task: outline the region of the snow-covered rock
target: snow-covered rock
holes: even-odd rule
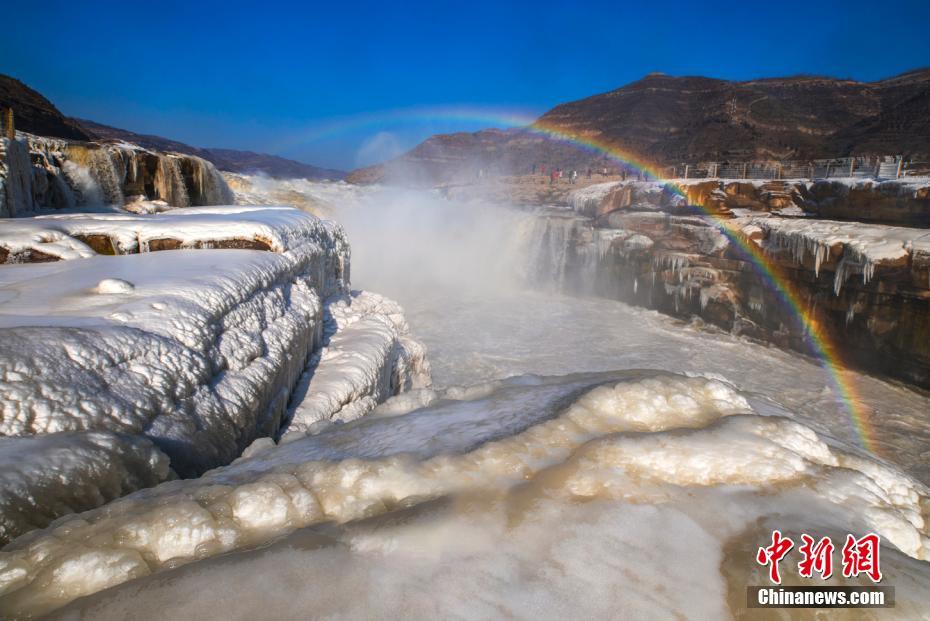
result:
[[[619,211],[662,211],[675,214],[690,205],[699,205],[713,213],[730,215],[738,210],[774,213],[791,217],[811,216],[840,219],[851,219],[876,223],[924,226],[930,224],[930,182],[925,178],[909,178],[879,181],[859,178],[815,180],[801,179],[777,180],[747,179],[743,180],[681,179],[662,181],[621,181],[596,184],[573,192],[569,200],[574,210],[587,216],[598,217]]]
[[[0,552],[0,607],[19,615],[42,615],[75,599],[131,580],[235,550],[262,546],[300,528],[329,522],[333,528],[438,498],[461,499],[466,506],[487,499],[472,511],[483,515],[495,498],[507,498],[508,529],[490,545],[505,545],[513,530],[536,520],[538,503],[553,498],[594,504],[620,500],[606,507],[614,513],[627,504],[661,505],[717,490],[724,504],[713,506],[712,522],[720,523],[721,507],[732,508],[733,498],[748,493],[754,510],[748,520],[724,511],[739,527],[771,514],[788,520],[781,512],[800,493],[813,516],[841,516],[838,528],[875,531],[906,555],[925,560],[930,552],[926,526],[927,488],[888,464],[852,454],[824,440],[808,426],[781,416],[760,416],[734,387],[715,379],[639,373],[614,380],[605,374],[544,378],[517,377],[468,396],[443,395],[432,405],[400,417],[374,418],[343,430],[311,436],[261,452],[197,479],[164,483],[19,538]],[[408,534],[430,547],[442,544],[423,529]],[[398,536],[373,549],[378,557],[403,544]],[[370,532],[388,527],[380,522]]]
[[[88,510],[141,488],[154,486],[170,477],[169,459],[148,440],[138,436],[127,436],[104,431],[56,433],[36,436],[0,438],[0,545],[29,530],[44,527],[61,515]]]
[[[397,303],[377,294],[366,292],[356,292],[328,300],[322,348],[314,354],[295,391],[295,406],[282,437],[287,442],[330,421],[348,422],[366,414],[387,398],[408,390],[428,387],[430,383],[430,370],[424,347],[411,337],[402,309]]]
[[[537,250],[529,252],[535,266],[558,265],[556,270],[536,270],[565,291],[614,297],[686,318],[696,317],[732,332],[810,353],[810,340],[796,310],[783,299],[778,288],[786,287],[845,359],[919,385],[930,387],[930,233],[927,229],[869,223],[829,221],[811,217],[785,217],[798,207],[783,206],[772,181],[727,182],[722,199],[716,181],[690,180],[682,185],[691,204],[715,203],[710,209],[681,210],[656,182],[618,182],[577,194],[576,207],[590,215],[572,220],[541,213],[528,238]],[[919,202],[927,186],[915,181],[877,183],[872,189]],[[765,268],[760,270],[759,259],[743,249],[747,243],[763,249]],[[866,184],[860,180],[847,185],[864,193]],[[766,271],[778,274],[777,288]],[[765,193],[770,193],[767,204],[758,203]],[[811,182],[792,181],[794,188]]]
[[[341,228],[291,208],[222,207],[180,210],[149,216],[102,214],[12,220],[0,223],[0,244],[15,252],[32,249],[66,260],[51,263],[5,266],[0,272],[0,435],[21,436],[69,431],[106,430],[146,436],[171,457],[173,469],[187,476],[231,461],[258,436],[274,435],[286,410],[290,393],[311,352],[321,345],[322,300],[347,287],[348,247]],[[226,240],[260,240],[268,250],[184,250],[101,257],[76,236],[104,235],[120,253],[150,249],[155,240],[176,239],[180,248],[212,247]]]
[[[137,489],[161,483],[173,471],[188,477],[235,460],[249,460],[272,448],[283,421],[291,439],[304,435],[315,423],[353,420],[398,392],[430,385],[424,347],[410,337],[401,307],[378,294],[348,291],[349,247],[341,227],[292,208],[268,206],[179,209],[146,216],[109,213],[64,215],[0,221],[0,247],[11,257],[46,257],[45,262],[0,266],[0,437],[0,543],[66,513],[90,509]],[[236,515],[250,512],[244,504]]]
[[[737,226],[745,229],[762,231],[766,243],[762,244],[766,249],[786,249],[797,262],[803,264],[813,262],[814,275],[819,275],[822,266],[828,262],[833,264],[835,294],[839,294],[847,278],[854,273],[861,275],[863,284],[868,284],[875,272],[876,267],[905,268],[912,262],[908,259],[913,255],[919,259],[930,256],[930,231],[921,229],[824,220],[805,220],[778,218],[755,217],[736,219]]]

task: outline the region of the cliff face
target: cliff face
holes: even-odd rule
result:
[[[877,181],[866,179],[819,180],[815,181],[797,180],[743,180],[739,181],[707,180],[678,182],[685,196],[663,191],[661,184],[649,182],[622,182],[598,184],[571,194],[572,207],[577,211],[592,217],[599,217],[620,210],[666,210],[688,204],[700,204],[716,214],[732,215],[743,212],[763,212],[789,216],[804,216],[885,224],[930,227],[930,180],[914,178],[909,180]]]
[[[122,205],[134,200],[162,201],[167,205],[178,207],[231,204],[234,196],[212,163],[196,156],[154,152],[133,145],[66,141],[21,134],[19,140],[0,139],[0,217],[21,216],[40,210],[109,205]]]
[[[583,215],[551,215],[542,219],[540,238],[566,240],[554,277],[566,290],[615,298],[681,317],[696,317],[729,331],[808,353],[811,345],[795,312],[786,306],[770,283],[742,249],[705,218],[686,207],[692,200],[665,193],[656,183],[623,183],[589,190],[577,198],[576,207]],[[804,309],[837,347],[846,362],[930,388],[930,233],[925,229],[782,217],[763,211],[734,216],[720,209],[718,215],[729,219],[745,243],[758,244],[795,293]],[[540,278],[554,278],[552,272]]]

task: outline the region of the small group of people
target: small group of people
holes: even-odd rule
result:
[[[567,176],[569,184],[576,184],[581,174],[578,170],[574,169],[566,171],[560,167],[554,167],[548,168],[544,165],[533,164],[531,171],[532,176],[538,174],[545,176],[548,174],[549,178],[549,183],[551,186]],[[586,177],[590,180],[593,174],[592,168],[588,167],[586,171]]]

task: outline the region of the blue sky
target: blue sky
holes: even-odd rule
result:
[[[71,2],[6,3],[0,49],[0,71],[17,77],[46,95],[65,113],[145,133],[154,133],[200,146],[240,148],[271,152],[316,164],[352,168],[392,154],[435,132],[478,129],[495,123],[487,117],[455,118],[429,113],[434,108],[492,109],[537,114],[556,104],[616,88],[652,71],[737,79],[809,73],[873,80],[930,64],[930,0],[816,2],[681,2],[670,0],[572,3],[534,2],[393,2],[257,3],[247,6],[231,2]]]

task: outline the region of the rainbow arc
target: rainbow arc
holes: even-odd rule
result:
[[[661,183],[667,192],[689,199],[685,185],[675,180],[667,180],[656,166],[636,154],[594,136],[580,136],[566,131],[561,127],[541,122],[528,112],[468,106],[447,106],[426,108],[413,108],[341,119],[291,136],[287,143],[270,146],[270,152],[277,152],[300,143],[311,142],[362,129],[380,130],[401,123],[458,122],[510,128],[522,128],[529,132],[578,147],[607,158],[626,169],[638,173],[645,179]],[[700,211],[700,215],[729,239],[769,286],[779,300],[799,322],[811,351],[826,371],[830,384],[842,401],[854,432],[861,446],[872,453],[877,453],[873,432],[862,400],[841,361],[838,348],[825,328],[821,326],[785,273],[759,246],[745,236],[731,221],[702,204],[694,204],[689,200],[689,204]]]

